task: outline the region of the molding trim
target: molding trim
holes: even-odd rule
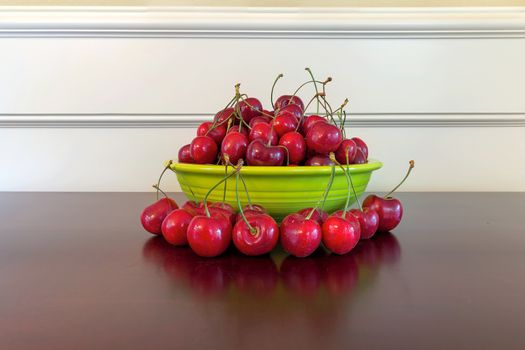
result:
[[[98,114],[0,114],[0,128],[194,128],[204,121],[212,120],[212,114],[196,114],[192,115],[184,114]],[[349,115],[348,126],[355,127],[525,127],[525,113],[410,113],[406,114],[400,113],[360,113]]]
[[[64,7],[50,6],[0,6],[0,37],[120,37],[191,38],[495,38],[525,38],[525,7],[421,8],[290,8],[235,7],[229,8],[213,7],[149,7],[127,6],[120,7],[98,6],[91,7],[75,6]]]

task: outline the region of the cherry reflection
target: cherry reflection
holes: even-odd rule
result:
[[[259,296],[271,296],[278,292],[281,286],[288,294],[309,298],[326,293],[333,296],[340,296],[350,294],[361,284],[370,284],[381,267],[395,264],[400,260],[401,250],[398,240],[390,233],[382,233],[369,240],[362,240],[350,253],[343,255],[330,254],[319,248],[312,256],[305,258],[285,257],[278,269],[276,262],[271,256],[253,257],[245,256],[231,248],[225,255],[215,258],[200,258],[187,247],[175,247],[164,241],[162,237],[152,237],[144,244],[142,252],[144,261],[160,269],[168,279],[178,285],[183,286],[196,295],[205,296],[224,295],[229,289],[233,289],[236,295]]]

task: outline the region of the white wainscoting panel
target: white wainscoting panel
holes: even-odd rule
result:
[[[190,141],[198,124],[209,118],[231,98],[234,84],[240,81],[243,92],[260,97],[268,107],[271,82],[278,73],[286,74],[277,87],[277,93],[288,93],[307,77],[303,67],[311,67],[318,78],[334,77],[328,88],[329,99],[336,105],[349,96],[350,134],[362,136],[369,144],[372,156],[385,162],[384,168],[375,174],[370,185],[370,190],[389,190],[402,176],[409,159],[416,159],[416,171],[403,189],[421,191],[525,191],[525,29],[525,10],[521,8],[463,9],[266,9],[149,8],[0,8],[0,191],[147,191],[161,169],[164,160],[176,157],[177,149]],[[167,183],[170,190],[179,189],[173,176]],[[305,100],[314,93],[309,89],[301,94]]]

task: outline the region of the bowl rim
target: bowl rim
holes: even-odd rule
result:
[[[286,175],[298,175],[321,174],[327,174],[331,172],[332,166],[242,166],[241,173],[248,175],[275,175],[279,176]],[[179,163],[173,162],[170,166],[171,170],[191,173],[202,173],[224,175],[224,165],[199,164],[185,163]],[[384,164],[378,160],[370,159],[364,164],[351,164],[349,167],[351,173],[360,173],[369,172],[380,169]],[[340,167],[336,167],[336,172],[341,173],[344,172]]]

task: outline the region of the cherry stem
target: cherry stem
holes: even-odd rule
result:
[[[166,198],[169,198],[167,194],[157,185],[159,184],[155,184],[151,186],[156,189],[156,190],[161,192]]]
[[[234,175],[239,171],[242,166],[242,160],[240,160],[238,165],[231,174],[226,175],[226,176],[212,187],[207,193],[204,198],[204,205],[206,216],[209,217],[211,216],[208,208],[207,201],[208,196],[221,184]]]
[[[245,182],[244,178],[240,172],[240,177],[241,181],[243,184],[244,189],[247,197],[248,204],[250,208],[253,208],[250,196]]]
[[[246,101],[246,99],[242,97],[242,94],[241,96],[241,100],[253,110],[254,108],[250,103]],[[261,114],[272,118],[272,119],[276,116],[267,113],[261,110],[262,111],[259,111]]]
[[[310,219],[313,214],[313,213],[319,208],[316,207],[312,208],[312,209],[306,217],[305,219],[308,220]]]
[[[343,212],[343,218],[345,215],[349,208],[350,192],[351,189],[352,191],[358,205],[359,209],[361,209],[362,211],[358,198],[357,194],[355,190],[351,176],[349,171],[348,162],[348,154],[347,157],[347,168],[345,169],[337,160],[333,152],[331,152],[330,155],[330,159],[341,168],[345,175],[346,176],[348,188],[347,189],[347,197],[345,205]]]
[[[249,229],[251,234],[254,235],[258,232],[257,231],[254,227],[251,226],[246,217],[244,214],[240,200],[239,195],[238,186],[240,173],[238,171],[236,174],[236,199],[239,210],[239,211],[244,222],[245,222]]]
[[[227,185],[227,181],[224,182],[223,194],[222,203],[224,204],[226,196]],[[226,164],[225,167],[225,176],[227,176],[228,172],[228,164]]]
[[[287,159],[286,164],[288,167],[289,163],[289,150],[287,149],[288,148],[282,145],[277,145],[277,147],[282,148],[284,149],[286,153],[286,158],[287,156],[286,161]]]
[[[386,195],[382,198],[387,198],[393,193],[403,184],[410,174],[415,165],[415,164],[414,160],[410,160],[409,163],[409,167],[407,172],[405,176],[397,186],[393,189]]]
[[[221,125],[227,121],[225,120],[218,122],[218,117],[216,121],[215,119],[214,122],[211,128],[207,131],[206,135],[213,129],[220,125]],[[221,113],[229,107],[230,107],[233,102],[235,102],[236,98],[236,96],[232,98],[228,103],[219,113]],[[231,118],[227,118],[228,121]]]
[[[240,173],[240,178],[243,184],[243,185],[246,195],[249,207],[252,208],[253,208],[251,199],[242,173]],[[229,165],[233,167],[235,166],[229,161],[229,157],[226,155],[224,156],[225,160],[227,163]]]
[[[160,186],[161,181],[165,173],[170,167],[173,162],[172,160],[169,160],[166,165],[162,172],[161,173],[157,182],[157,186]],[[159,197],[159,193],[160,189],[157,187],[156,198],[158,201]]]
[[[317,85],[316,80],[310,68],[308,67],[305,68],[305,69],[309,74],[313,83],[315,88],[316,94],[320,93],[319,92]],[[317,115],[319,112],[319,99],[317,102]],[[305,110],[306,112],[306,107]]]
[[[328,183],[324,193],[321,206],[321,210],[324,210],[325,203],[328,196],[328,194],[332,186],[335,176],[335,165],[332,165],[331,170],[331,174],[330,178],[329,183]],[[315,209],[319,208],[319,201],[314,208]]]
[[[282,73],[277,76],[272,85],[271,92],[271,97],[270,95],[271,100],[271,104],[273,109],[275,109],[274,100],[273,102],[274,89],[278,80],[284,76]]]

